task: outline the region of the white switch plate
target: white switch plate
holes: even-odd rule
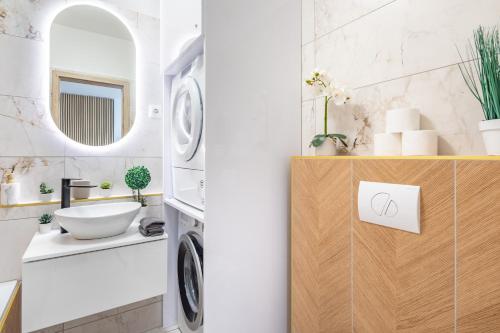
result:
[[[359,186],[358,197],[358,210],[360,220],[366,222],[380,225],[414,233],[420,234],[420,186],[383,183],[361,181]]]
[[[162,117],[161,106],[159,105],[149,105],[148,110],[148,114],[149,118],[160,118]]]

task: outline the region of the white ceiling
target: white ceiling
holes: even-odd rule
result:
[[[124,24],[120,20],[110,13],[98,7],[83,5],[79,5],[70,7],[58,14],[53,23],[57,24],[101,34],[113,37],[133,41],[132,37]]]

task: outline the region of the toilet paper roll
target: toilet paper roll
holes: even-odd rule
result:
[[[378,133],[380,134],[375,134],[374,139],[374,156],[398,156],[402,154],[401,133]]]
[[[420,130],[418,131],[409,131],[403,132],[402,137],[402,155],[409,156],[432,156],[438,154],[438,139],[437,132],[433,130]]]
[[[400,133],[406,131],[420,130],[420,113],[417,109],[409,108],[402,108],[398,109],[394,109],[386,111],[386,133]]]

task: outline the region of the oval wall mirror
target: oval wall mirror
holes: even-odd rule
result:
[[[77,5],[65,9],[56,16],[52,24],[50,34],[51,114],[56,125],[68,138],[83,144],[93,146],[104,146],[118,141],[128,133],[133,124],[135,116],[135,105],[136,51],[133,37],[122,21],[109,12],[97,7],[86,5]]]

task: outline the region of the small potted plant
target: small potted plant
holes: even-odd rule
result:
[[[343,88],[334,85],[330,79],[325,73],[318,70],[314,70],[311,78],[306,80],[304,83],[314,89],[316,95],[323,97],[323,106],[324,110],[323,117],[323,132],[314,136],[310,144],[310,145],[316,148],[316,155],[325,156],[336,155],[339,148],[345,151],[348,146],[346,141],[347,137],[345,135],[336,133],[329,133],[328,128],[328,109],[331,101],[338,106],[343,105],[349,102],[351,98],[349,93]]]
[[[42,214],[38,220],[39,220],[39,230],[41,234],[44,234],[50,232],[52,229],[52,223],[54,216],[50,214],[46,213]]]
[[[112,183],[110,181],[106,181],[106,180],[102,182],[101,181],[100,187],[101,191],[101,195],[104,197],[109,197],[111,194]]]
[[[459,67],[464,80],[473,96],[476,98],[482,107],[485,119],[479,123],[479,129],[482,134],[483,139],[486,149],[488,155],[500,155],[500,41],[498,29],[496,27],[488,29],[481,26],[474,31],[474,46],[470,42],[468,50],[468,54],[470,61],[466,62],[460,54],[462,62]]]
[[[54,191],[54,189],[50,187],[44,182],[42,182],[39,187],[40,192],[39,195],[40,201],[45,202],[47,202],[51,201]]]
[[[127,185],[132,191],[134,199],[135,200],[141,203],[144,208],[146,206],[146,202],[145,197],[139,192],[148,186],[151,180],[151,176],[149,171],[146,167],[142,166],[136,166],[128,170],[125,176],[125,181]]]

